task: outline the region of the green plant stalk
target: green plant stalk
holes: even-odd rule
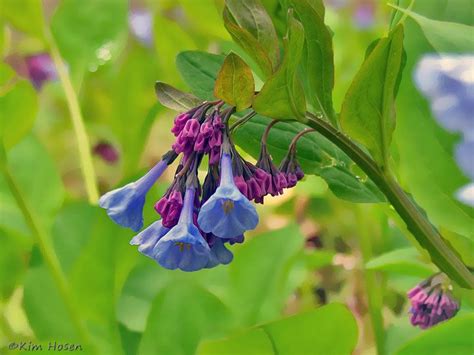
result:
[[[428,250],[434,263],[445,273],[462,287],[474,289],[474,277],[456,254],[446,245],[438,231],[429,221],[411,199],[407,195],[398,184],[390,173],[379,168],[372,158],[358,146],[347,136],[333,127],[326,121],[319,118],[311,113],[307,112],[305,117],[309,120],[305,124],[315,129],[347,154],[367,175],[378,187],[388,200],[406,224],[408,229],[415,237],[422,247]]]
[[[386,353],[385,348],[385,335],[382,312],[383,302],[383,288],[378,281],[377,274],[374,270],[366,270],[365,265],[373,256],[373,246],[371,232],[371,225],[367,219],[367,210],[360,206],[357,212],[358,224],[359,228],[358,232],[359,242],[363,262],[362,269],[364,281],[364,286],[366,290],[365,294],[367,298],[368,308],[371,321],[371,327],[375,342],[378,355],[383,355]]]
[[[75,306],[66,278],[61,268],[59,261],[52,245],[51,240],[25,199],[17,182],[6,164],[2,169],[10,190],[17,204],[21,211],[37,245],[46,265],[47,266],[58,289],[60,295],[65,305],[72,322],[85,348],[93,349],[88,331],[78,311]]]
[[[51,56],[58,74],[62,86],[64,91],[74,130],[78,146],[78,150],[81,167],[88,199],[91,204],[96,204],[99,198],[99,194],[96,182],[96,177],[94,169],[89,140],[85,127],[80,107],[78,98],[73,87],[71,79],[53,37],[49,31],[45,30],[46,37],[48,41]]]

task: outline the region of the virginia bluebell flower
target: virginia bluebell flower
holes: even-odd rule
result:
[[[250,202],[238,189],[235,184],[232,169],[232,158],[228,152],[223,152],[221,159],[221,178],[219,186],[216,191],[202,207],[198,216],[198,223],[200,227],[204,232],[213,234],[221,238],[231,238],[242,234],[247,230],[254,229],[258,223],[258,216],[254,206]]]
[[[223,239],[212,236],[212,240],[207,240],[211,245],[209,261],[205,268],[212,268],[220,264],[224,265],[228,264],[233,260],[233,256],[232,252],[225,247]]]
[[[149,257],[153,258],[153,250],[158,242],[170,229],[163,226],[162,224],[162,220],[158,220],[145,229],[133,238],[130,242],[131,245],[138,245],[138,250],[143,254]]]
[[[456,147],[455,156],[459,166],[466,176],[471,179],[471,183],[460,189],[457,193],[458,199],[470,206],[474,206],[474,186],[472,180],[474,180],[474,164],[473,160],[474,148],[474,55],[470,54],[460,55],[427,55],[419,62],[415,72],[415,83],[422,93],[429,99],[432,111],[439,124],[451,132],[458,132],[462,134],[462,142]]]
[[[146,46],[151,47],[153,43],[153,15],[150,11],[143,9],[133,9],[129,15],[129,26],[132,33],[138,40]]]
[[[195,187],[188,187],[185,192],[184,203],[178,223],[163,237],[157,243],[153,251],[153,257],[163,267],[173,270],[178,268],[184,271],[195,271],[204,268],[208,264],[210,257],[210,248],[193,221],[193,215],[195,195]]]
[[[143,208],[145,201],[146,194],[156,181],[162,174],[169,164],[170,160],[174,160],[175,156],[174,152],[170,152],[165,155],[162,160],[155,165],[148,173],[138,180],[122,187],[111,191],[103,195],[99,201],[99,206],[107,210],[108,216],[116,223],[124,227],[128,227],[135,231],[139,231],[143,225]]]
[[[425,329],[433,326],[439,323],[455,316],[459,309],[459,303],[453,297],[449,289],[450,285],[446,285],[447,279],[443,274],[437,274],[424,281],[412,289],[407,294],[410,300],[411,304],[410,312],[411,316],[410,320],[413,325]]]

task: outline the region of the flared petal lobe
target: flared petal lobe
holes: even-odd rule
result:
[[[145,229],[133,238],[130,242],[131,245],[138,245],[138,250],[143,254],[153,259],[153,250],[157,243],[170,229],[163,226],[162,224],[162,220],[158,220]]]
[[[148,173],[138,180],[122,187],[108,192],[101,197],[99,201],[99,206],[106,209],[108,216],[117,224],[131,229],[137,232],[143,227],[143,209],[146,195],[149,190],[164,171],[168,165],[167,160],[160,160]]]
[[[201,208],[198,218],[199,227],[206,233],[211,233],[221,238],[231,238],[236,237],[244,233],[245,231],[254,229],[258,223],[258,215],[255,208],[251,203],[239,190],[235,184],[232,174],[231,158],[229,154],[223,154],[221,160],[221,181],[219,186],[216,191]]]

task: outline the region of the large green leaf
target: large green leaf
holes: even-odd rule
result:
[[[471,354],[474,349],[474,343],[472,335],[472,331],[474,328],[474,314],[458,315],[453,319],[432,328],[422,333],[415,338],[411,340],[394,353],[398,355],[424,354],[441,355],[447,354],[454,355],[458,355]]]
[[[342,107],[340,118],[343,129],[353,138],[364,144],[369,150],[376,161],[383,166],[387,166],[392,135],[395,126],[395,113],[394,109],[396,92],[403,60],[403,28],[400,24],[389,35],[378,42],[368,56],[359,70],[346,94]]]
[[[255,349],[258,349],[258,354],[271,354],[290,355],[294,354],[335,355],[351,354],[357,342],[357,325],[353,316],[347,308],[340,304],[331,304],[321,308],[263,325],[226,339],[202,343],[197,351],[198,355],[237,354],[256,354]]]
[[[236,107],[237,112],[249,107],[252,103],[255,90],[255,85],[253,75],[249,66],[237,55],[231,52],[225,59],[223,65],[218,74],[215,82],[214,95],[228,104]]]
[[[105,45],[110,46],[119,34],[127,30],[127,8],[128,2],[125,0],[66,0],[61,2],[52,19],[51,26],[53,34],[57,42],[62,55],[68,63],[74,70],[81,69],[85,66],[100,64],[101,56],[100,50]]]
[[[29,246],[23,246],[18,237],[12,234],[8,233],[4,230],[0,228],[0,245],[2,246],[0,249],[0,303],[1,301],[9,298],[18,284],[26,270],[26,264],[23,259],[24,255],[29,251]]]
[[[254,110],[258,113],[275,119],[288,120],[304,120],[306,109],[306,102],[303,88],[300,82],[296,76],[297,67],[301,59],[305,36],[303,27],[299,21],[295,19],[291,11],[288,17],[288,30],[287,35],[284,40],[284,57],[282,63],[276,72],[266,81],[259,94],[255,97],[253,105]]]
[[[355,202],[377,202],[385,200],[383,196],[372,182],[360,172],[353,171],[355,166],[345,154],[321,135],[316,133],[303,136],[298,143],[298,158],[306,174],[314,174],[322,176],[326,181],[331,189],[338,197]],[[200,52],[190,51],[181,53],[178,57],[178,63],[182,63],[180,70],[182,76],[193,92],[203,99],[212,97],[212,89],[219,66],[223,61],[223,56],[216,55]],[[253,156],[258,158],[261,137],[270,119],[257,115],[235,132],[234,139],[242,148]],[[289,145],[295,134],[307,127],[295,122],[291,123],[281,122],[272,128],[267,144],[274,158],[279,162],[286,153]],[[178,94],[175,101],[179,101],[182,94]],[[191,107],[183,107],[184,110]]]
[[[224,12],[224,22],[227,29],[233,38],[256,62],[266,76],[271,75],[278,67],[280,54],[277,35],[271,19],[259,0],[227,0]]]
[[[217,74],[221,67],[224,61],[224,56],[212,55],[204,52],[196,51],[186,51],[180,53],[176,58],[176,64],[178,69],[186,84],[190,87],[192,92],[197,96],[205,100],[214,100],[213,91]]]
[[[474,238],[472,209],[462,204],[455,199],[455,192],[462,186],[468,183],[468,179],[460,171],[453,157],[452,144],[455,138],[438,126],[430,111],[429,103],[423,98],[414,85],[412,77],[416,65],[425,53],[432,53],[433,49],[427,41],[419,27],[411,21],[407,21],[404,44],[407,54],[407,75],[402,78],[397,103],[398,119],[394,137],[396,142],[398,154],[398,166],[401,180],[417,202],[422,206],[431,221],[438,226],[468,237]],[[426,1],[416,1],[414,10],[429,17],[439,16],[439,20],[451,20],[443,17],[450,13],[449,9],[445,5]],[[443,234],[449,241],[451,235]],[[451,245],[455,247],[455,242]]]
[[[53,229],[54,248],[64,271],[74,298],[74,305],[77,311],[85,321],[92,336],[92,341],[102,354],[122,354],[120,336],[115,316],[115,303],[127,275],[135,261],[136,253],[129,245],[129,232],[120,229],[107,218],[103,210],[83,203],[75,203],[66,206],[58,216]],[[64,340],[69,341],[74,337],[74,331],[70,329],[69,316],[46,267],[39,256],[34,259],[32,267],[28,273],[25,285],[25,306],[30,323],[37,337],[41,340],[55,340],[57,335],[63,335]],[[47,300],[47,306],[38,300]]]
[[[0,142],[2,141],[7,150],[17,143],[32,129],[36,116],[38,108],[38,104],[37,95],[33,87],[28,81],[24,80],[14,81],[12,71],[6,64],[0,63],[1,79],[7,90],[2,90],[0,97]],[[10,78],[10,85],[6,78]]]
[[[19,185],[25,199],[31,207],[36,215],[47,229],[52,224],[54,217],[63,202],[64,194],[64,189],[57,168],[45,149],[34,136],[28,136],[9,151],[8,159],[11,171]],[[29,235],[30,231],[25,222],[22,214],[10,192],[8,185],[1,173],[0,175],[0,199],[2,202],[0,205],[0,225],[7,230],[25,235]]]
[[[433,20],[412,11],[402,9],[398,7],[394,6],[396,8],[409,16],[418,23],[428,41],[435,50],[440,53],[468,53],[474,51],[474,27],[459,23],[444,21],[439,21]]]
[[[230,311],[218,298],[208,291],[189,282],[181,282],[170,285],[155,298],[139,348],[138,354],[146,355],[151,354],[193,354],[200,339],[221,334],[229,325],[231,320]]]
[[[374,258],[369,261],[365,264],[366,269],[390,272],[423,277],[427,277],[437,271],[422,262],[419,253],[415,248],[410,247],[408,248],[398,249],[385,253]]]
[[[244,246],[238,250],[234,261],[230,264],[229,269],[231,288],[229,295],[231,299],[230,304],[238,311],[236,315],[245,324],[251,325],[259,322],[277,317],[280,313],[288,296],[293,290],[287,288],[288,273],[296,255],[302,250],[304,238],[295,224],[294,225],[286,228],[269,232],[247,241]],[[251,285],[260,285],[252,288]]]
[[[334,85],[334,70],[333,55],[332,36],[321,15],[313,6],[313,2],[308,0],[292,0],[291,3],[294,7],[301,22],[304,28],[305,36],[305,50],[303,57],[304,79],[308,82],[309,90],[306,96],[315,109],[326,113],[331,118],[333,114],[332,92]]]

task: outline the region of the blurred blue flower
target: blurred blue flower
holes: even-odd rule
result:
[[[221,179],[220,184],[216,191],[201,208],[198,218],[198,223],[201,229],[207,233],[211,233],[220,238],[231,238],[236,237],[242,234],[247,230],[254,229],[258,223],[258,216],[255,208],[245,196],[239,191],[234,182],[232,170],[232,160],[230,154],[223,152],[221,160]]]
[[[116,223],[124,227],[128,227],[135,231],[139,231],[143,225],[143,208],[145,201],[146,194],[156,181],[162,174],[168,165],[168,160],[164,158],[153,167],[148,173],[138,180],[122,187],[108,192],[101,197],[99,201],[99,206],[106,209],[108,216]]]
[[[220,264],[224,264],[224,265],[228,264],[233,260],[233,256],[232,252],[228,250],[224,244],[224,241],[220,238],[215,237],[212,244],[210,252],[210,256],[208,264],[207,263],[206,268],[212,268]]]
[[[357,5],[352,16],[355,27],[362,29],[367,29],[373,26],[375,22],[375,5],[371,2],[363,2]]]
[[[467,177],[474,181],[474,104],[474,55],[470,54],[459,55],[449,54],[438,55],[430,54],[423,57],[418,64],[415,73],[415,82],[420,91],[429,99],[432,112],[438,123],[451,132],[458,132],[462,134],[462,140],[455,149],[455,158],[460,168]],[[456,196],[460,201],[474,207],[474,199],[473,182],[457,191]]]
[[[151,12],[147,10],[141,9],[135,9],[130,12],[129,17],[129,26],[132,33],[140,42],[149,47],[151,47],[153,42],[153,17]]]
[[[440,55],[430,54],[424,56],[418,64],[415,73],[415,83],[420,90],[430,101],[433,114],[439,123],[448,130],[454,132],[462,132],[465,137],[474,140],[474,118],[472,113],[474,112],[474,55]]]
[[[163,226],[162,224],[162,220],[158,220],[145,229],[133,238],[130,242],[131,245],[138,245],[138,250],[143,254],[149,257],[153,258],[153,250],[157,243],[170,229]]]
[[[163,267],[173,270],[178,268],[184,271],[195,271],[204,268],[208,264],[210,256],[210,248],[198,229],[194,224],[193,219],[195,188],[189,187],[186,190],[182,211],[177,225],[172,228],[167,234],[158,241],[153,251],[153,257]]]

